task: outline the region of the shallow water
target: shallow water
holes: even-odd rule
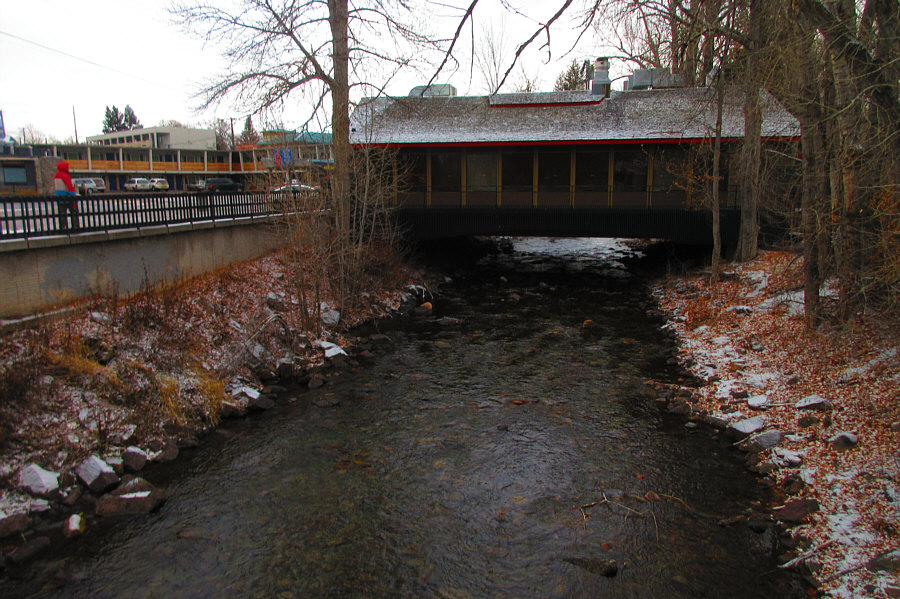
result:
[[[519,241],[515,252],[488,257],[444,287],[432,314],[378,323],[383,337],[362,362],[313,392],[291,390],[298,402],[221,428],[169,483],[170,497],[159,512],[119,524],[78,544],[63,565],[70,581],[46,597],[433,597],[437,598],[708,597],[791,597],[788,577],[777,570],[771,554],[774,532],[754,533],[745,523],[723,528],[717,521],[743,513],[755,502],[766,501],[764,491],[742,465],[742,457],[708,428],[689,429],[657,405],[647,379],[671,380],[679,374],[666,366],[667,340],[646,312],[650,300],[645,281],[622,264],[632,259],[624,245],[599,240]]]

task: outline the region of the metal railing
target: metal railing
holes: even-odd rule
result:
[[[229,220],[268,216],[281,213],[272,205],[270,194],[259,192],[239,192],[235,193],[167,193],[100,194],[72,197],[0,197],[0,239],[22,239],[82,232],[107,231],[189,223]],[[75,212],[66,209],[65,202],[75,200]]]

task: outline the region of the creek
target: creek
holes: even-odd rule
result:
[[[720,520],[742,515],[770,500],[766,489],[743,466],[743,456],[710,427],[686,427],[684,418],[667,413],[649,379],[672,383],[682,374],[667,361],[673,344],[651,312],[650,278],[640,273],[641,259],[617,241],[527,239],[455,273],[433,299],[433,312],[378,322],[363,332],[371,349],[315,390],[288,389],[297,402],[219,428],[166,481],[170,497],[158,512],[114,525],[79,542],[64,562],[68,580],[60,589],[45,589],[40,597],[343,598],[560,598],[703,597],[760,598],[799,596],[789,575],[777,569],[774,554],[777,534],[772,526],[720,525]]]

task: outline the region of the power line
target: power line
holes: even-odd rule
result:
[[[153,81],[128,72],[122,71],[113,67],[108,66],[77,56],[13,34],[0,30],[0,34],[37,47],[93,66],[133,78],[154,85],[178,92],[182,91],[157,81]]]

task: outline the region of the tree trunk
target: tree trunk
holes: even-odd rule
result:
[[[820,225],[820,218],[827,215],[827,211],[823,214],[821,207],[825,192],[825,164],[824,139],[819,117],[810,109],[799,115],[801,130],[801,144],[803,159],[803,175],[801,205],[804,265],[804,293],[805,323],[810,330],[817,325],[821,311],[819,291],[822,280],[822,271],[819,253],[820,239],[823,234]]]
[[[718,280],[721,258],[720,204],[719,192],[720,188],[720,173],[722,130],[724,95],[724,78],[720,69],[716,79],[716,91],[717,95],[715,135],[713,159],[712,194],[712,223],[713,245],[711,281],[714,282]]]
[[[744,139],[742,147],[741,206],[740,234],[736,257],[740,261],[747,261],[756,257],[758,253],[759,220],[758,213],[760,190],[761,152],[761,137],[762,119],[760,101],[760,85],[758,79],[760,75],[759,58],[762,42],[762,21],[763,17],[759,0],[752,0],[750,8],[749,44],[746,49],[744,115]]]
[[[338,279],[337,300],[341,310],[347,302],[346,289],[350,276],[348,260],[351,254],[348,250],[351,205],[350,188],[351,150],[349,136],[349,59],[348,32],[348,0],[328,0],[329,20],[332,34],[333,50],[333,84],[331,88],[332,102],[332,125],[334,160],[334,168],[331,179],[331,191],[337,239]]]

